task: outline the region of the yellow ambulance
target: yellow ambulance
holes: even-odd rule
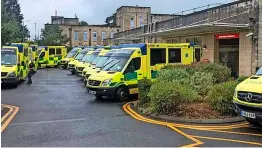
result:
[[[96,58],[100,52],[106,50],[103,48],[98,48],[100,49],[96,49],[95,51],[88,52],[87,55],[83,60],[83,61],[76,66],[76,70],[79,75],[79,76],[83,77],[82,73],[87,70],[90,65]]]
[[[72,74],[76,74],[76,65],[82,61],[82,60],[89,51],[93,51],[95,49],[91,48],[86,48],[82,50],[80,50],[82,51],[78,53],[78,55],[73,59],[75,60],[70,61],[68,64],[68,68],[71,72]]]
[[[21,44],[15,43],[17,44],[11,44],[11,46],[3,46],[1,49],[1,83],[4,84],[11,84],[17,87],[19,83],[19,81],[23,81],[27,77],[28,73],[29,72],[27,63],[28,59],[28,48],[27,44]]]
[[[73,48],[67,55],[66,55],[64,59],[63,58],[59,64],[63,69],[67,69],[68,65],[69,62],[73,60],[74,60],[74,59],[78,54],[78,53],[82,51],[82,48],[78,47]]]
[[[45,46],[43,49],[42,47],[38,58],[38,66],[39,68],[52,67],[57,67],[62,60],[66,55],[67,53],[67,48],[64,46]]]
[[[262,125],[262,67],[260,67],[256,73],[256,74],[250,77],[242,82],[236,87],[235,92],[233,98],[234,108],[235,112],[242,116],[246,118],[248,122],[249,122],[256,125]]]
[[[109,60],[110,62],[99,71],[95,74],[93,74],[88,78],[86,88],[88,89],[89,93],[95,95],[97,99],[104,98],[113,98],[119,100],[124,100],[128,98],[130,94],[137,94],[138,90],[137,86],[138,80],[145,79],[155,79],[158,73],[161,68],[168,64],[191,64],[195,62],[200,61],[201,55],[201,47],[199,46],[190,45],[189,43],[172,44],[154,43],[147,44],[124,44],[120,45],[121,49],[117,51],[111,56]]]
[[[102,57],[97,61],[94,60],[91,64],[91,65],[85,68],[85,71],[82,72],[82,77],[84,80],[84,84],[86,87],[86,83],[90,75],[92,75],[92,74],[97,72],[97,71],[101,70],[102,67],[110,63],[110,60],[107,64],[107,62],[113,53],[114,53],[118,50],[120,49],[111,49],[113,50],[102,52],[98,55]]]

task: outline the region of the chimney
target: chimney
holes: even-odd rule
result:
[[[55,16],[57,16],[57,10],[55,10]]]

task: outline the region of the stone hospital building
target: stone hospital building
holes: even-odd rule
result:
[[[257,67],[262,66],[262,0],[240,0],[229,3],[217,5],[209,5],[184,11],[177,14],[151,14],[151,7],[127,6],[123,6],[117,9],[115,15],[115,20],[116,24],[112,25],[94,25],[80,26],[77,18],[71,18],[75,20],[68,24],[67,18],[52,16],[52,24],[59,23],[65,32],[70,38],[68,45],[72,46],[83,45],[89,45],[106,44],[117,45],[123,43],[192,43],[203,46],[202,54],[202,60],[206,60],[217,63],[221,63],[231,68],[233,75],[239,76],[244,75],[248,76],[255,73]]]

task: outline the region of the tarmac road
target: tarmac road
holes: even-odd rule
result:
[[[175,147],[189,145],[194,142],[184,135],[165,126],[143,122],[135,119],[125,112],[122,108],[124,102],[96,101],[95,98],[87,93],[79,77],[71,75],[69,71],[57,69],[41,69],[32,77],[33,85],[22,84],[15,89],[5,88],[1,90],[2,94],[2,104],[7,104],[13,106],[19,107],[19,111],[14,116],[10,123],[3,123],[7,126],[2,132],[2,141],[1,143],[3,147],[9,146],[16,147],[20,146],[43,147],[41,146],[49,147],[53,146],[60,147],[70,147],[93,146],[138,147],[142,146],[147,147]],[[203,139],[203,144],[199,146],[260,146],[258,145],[250,144],[228,141]],[[180,130],[191,135],[204,136],[209,136],[230,137],[229,133],[203,132],[195,130],[185,129]],[[262,143],[262,132],[258,132],[259,135],[254,136],[246,135],[236,135],[243,140],[248,140],[257,143]],[[251,133],[254,128],[249,127],[244,129]],[[262,131],[259,127],[255,131]],[[12,116],[13,112],[7,118]]]

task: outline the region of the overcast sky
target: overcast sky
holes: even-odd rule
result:
[[[55,10],[59,16],[70,17],[74,17],[76,13],[79,20],[83,20],[91,24],[103,24],[106,17],[111,15],[111,14],[115,13],[116,9],[123,5],[128,6],[136,6],[134,5],[143,6],[147,6],[151,7],[151,13],[167,13],[171,14],[194,8],[205,5],[217,3],[227,3],[235,0],[19,0],[21,8],[22,14],[24,15],[25,25],[27,25],[30,31],[31,39],[35,37],[34,25],[36,22],[37,34],[38,36],[38,30],[44,27],[44,24],[51,22],[51,16],[55,15]]]

